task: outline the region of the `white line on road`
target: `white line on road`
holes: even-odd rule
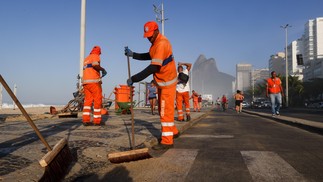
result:
[[[194,135],[184,134],[186,135],[181,135],[181,138],[216,138],[221,139],[234,138],[234,136],[232,135]]]
[[[279,181],[290,182],[298,181],[299,182],[307,180],[299,173],[289,164],[277,154],[273,152],[267,151],[241,151],[242,156],[247,167],[252,177],[253,181],[258,182],[275,182]]]

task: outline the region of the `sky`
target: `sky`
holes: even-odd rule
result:
[[[193,64],[201,54],[216,60],[219,71],[235,76],[236,63],[251,63],[256,69],[267,68],[270,56],[284,50],[285,42],[285,32],[280,26],[289,23],[292,27],[288,29],[288,43],[301,37],[304,31],[304,25],[310,19],[323,16],[323,0],[273,0],[269,1],[263,0],[228,0],[224,1],[204,0],[164,0],[164,16],[169,19],[165,21],[165,35],[171,41],[176,62],[187,62]],[[65,104],[73,97],[72,93],[76,91],[77,76],[79,72],[80,62],[80,28],[81,0],[12,0],[8,1],[2,0],[0,4],[0,73],[11,87],[17,84],[17,96],[22,104]],[[114,87],[125,83],[128,76],[127,60],[124,54],[124,45],[128,47],[135,52],[148,52],[151,43],[143,37],[143,25],[148,21],[155,20],[155,13],[153,9],[153,4],[160,5],[162,0],[87,0],[86,7],[86,15],[85,56],[87,56],[95,44],[102,47],[101,66],[107,70],[108,74],[103,80],[103,92],[106,97],[113,91]],[[149,62],[131,60],[131,71],[132,75],[147,67]],[[3,89],[3,102],[13,102]],[[144,81],[150,81],[153,77],[149,77]]]

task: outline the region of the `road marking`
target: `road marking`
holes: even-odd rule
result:
[[[282,181],[287,182],[296,181],[300,182],[301,181],[306,181],[306,179],[299,173],[289,164],[277,154],[273,152],[267,151],[241,151],[242,156],[247,167],[252,177],[253,181],[258,182],[264,182],[268,181],[269,182]]]
[[[234,138],[234,136],[232,135],[192,135],[187,134],[179,136],[182,138],[212,138],[223,139]]]

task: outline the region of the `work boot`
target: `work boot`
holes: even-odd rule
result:
[[[175,139],[179,137],[180,136],[180,132],[176,133],[178,134],[173,135],[174,140]]]
[[[93,123],[90,122],[82,122],[83,126],[89,126]]]
[[[191,119],[190,115],[187,115],[186,121],[190,121]]]
[[[166,150],[174,147],[172,146],[174,145],[167,145],[159,143],[159,144],[152,147],[153,150]]]

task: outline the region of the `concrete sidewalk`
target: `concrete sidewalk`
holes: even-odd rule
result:
[[[282,115],[273,117],[270,113],[259,112],[248,110],[243,110],[243,112],[250,114],[259,116],[275,120],[276,121],[294,126],[316,133],[323,134],[323,122],[319,122],[315,121],[311,121],[310,118],[306,119],[297,118],[293,117],[284,116]],[[323,121],[323,117],[322,116],[322,121]]]
[[[95,173],[100,169],[112,164],[107,160],[107,154],[115,152],[130,150],[131,130],[131,115],[117,115],[114,110],[110,110],[110,115],[103,117],[104,126],[83,126],[81,116],[77,118],[49,118],[35,121],[35,123],[44,137],[51,146],[54,146],[61,138],[66,137],[71,151],[75,158],[72,168],[65,181],[72,181],[76,179],[80,176],[84,176]],[[46,148],[40,141],[35,133],[26,121],[11,121],[0,123],[0,181],[36,181],[42,176],[44,169],[39,166],[38,162],[47,152]],[[151,114],[148,108],[134,109],[135,123],[135,148],[150,147],[158,143],[161,134],[159,116]],[[191,112],[191,122],[174,122],[181,133],[191,126],[197,121],[207,115],[207,111],[201,112]]]

